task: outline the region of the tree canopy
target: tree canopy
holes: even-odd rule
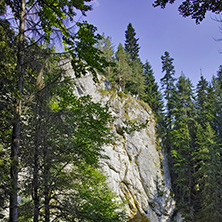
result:
[[[21,191],[22,185],[19,179],[19,173],[27,167],[31,167],[33,174],[32,189],[33,193],[26,192],[26,194],[33,197],[32,204],[34,203],[34,221],[39,221],[39,205],[40,201],[38,196],[39,184],[43,182],[44,203],[45,215],[44,221],[49,221],[51,191],[58,192],[57,188],[53,190],[49,174],[57,170],[58,174],[63,172],[55,168],[55,162],[62,170],[63,160],[58,158],[61,148],[71,143],[63,140],[67,135],[60,139],[55,137],[50,139],[49,132],[52,131],[51,136],[59,134],[59,127],[56,123],[56,117],[62,110],[58,105],[57,96],[61,96],[59,102],[63,101],[63,110],[66,105],[71,105],[70,97],[65,93],[55,96],[54,110],[50,110],[48,106],[51,104],[48,100],[52,94],[47,97],[42,97],[43,101],[42,103],[36,98],[41,98],[40,93],[48,89],[48,85],[59,84],[58,80],[66,82],[66,93],[70,92],[67,87],[70,85],[70,78],[65,78],[62,72],[55,71],[50,83],[46,81],[50,77],[46,75],[47,71],[46,67],[51,68],[51,65],[59,66],[60,62],[68,59],[71,63],[76,77],[84,75],[88,72],[92,73],[96,82],[97,74],[96,70],[102,71],[107,64],[106,60],[101,54],[101,50],[95,47],[96,43],[101,39],[100,35],[96,33],[97,29],[92,25],[84,21],[78,22],[74,18],[79,12],[83,15],[92,8],[89,4],[92,0],[39,1],[24,1],[26,0],[16,1],[6,0],[0,2],[1,27],[0,25],[1,39],[1,52],[5,52],[4,57],[1,53],[1,85],[3,89],[0,96],[1,102],[1,119],[4,129],[0,143],[1,147],[0,151],[1,155],[0,164],[4,164],[1,158],[10,159],[9,166],[5,165],[3,171],[5,179],[9,177],[6,173],[10,173],[9,188],[9,222],[17,222],[21,215],[21,207],[18,202],[18,193]],[[75,143],[80,144],[87,136],[90,140],[86,141],[85,148],[93,152],[90,154],[86,152],[84,156],[93,162],[84,162],[92,167],[96,167],[95,164],[100,157],[99,152],[102,144],[93,136],[85,129],[76,127],[74,134],[75,135],[85,132],[88,135],[81,139],[75,138]],[[83,105],[81,111],[84,115],[84,127],[94,126],[98,131],[98,123],[95,123],[96,115],[100,115],[97,111],[98,105],[94,105],[93,119],[89,118],[89,114],[93,109],[93,103],[83,112],[84,108],[84,100],[78,100],[75,104],[79,103]],[[50,48],[55,40],[62,42],[64,46],[65,53],[57,53]],[[33,151],[30,155],[34,154],[31,164],[28,166],[28,160],[24,154],[29,148]],[[45,127],[46,132],[44,134],[45,138],[44,143],[37,137],[44,130],[40,127]],[[69,155],[65,154],[67,158],[75,154],[72,151]],[[61,140],[52,147],[56,139]],[[35,134],[33,134],[29,127],[33,127]],[[1,207],[4,207],[5,201],[1,201]],[[51,126],[47,126],[47,117]],[[30,137],[30,143],[27,143],[27,137]],[[6,183],[0,183],[0,186],[6,186]],[[89,144],[93,141],[96,142],[96,145]],[[47,61],[57,61],[57,64]],[[104,115],[101,120],[107,120]],[[44,172],[41,175],[39,168]],[[45,80],[41,80],[44,75]],[[43,84],[44,88],[39,88]],[[85,99],[90,102],[90,98]],[[29,129],[26,134],[25,129]],[[98,140],[102,139],[102,134]],[[6,194],[0,190],[1,194]],[[33,104],[41,104],[34,106]],[[32,110],[33,106],[36,110]],[[95,135],[99,135],[97,131]],[[11,136],[11,140],[7,139]],[[68,110],[63,111],[68,113]],[[49,57],[53,55],[56,57]]]
[[[130,55],[130,59],[133,61],[136,61],[134,60],[138,59],[139,55],[139,50],[140,48],[138,42],[139,39],[135,37],[136,35],[135,29],[133,27],[131,23],[129,23],[127,27],[127,30],[125,32],[125,51]]]
[[[193,19],[195,19],[196,23],[200,23],[205,17],[207,12],[212,12],[218,14],[222,11],[222,3],[221,1],[209,0],[197,0],[193,1],[189,0],[184,0],[179,6],[178,10],[182,16],[186,17],[190,17],[189,16]],[[153,4],[154,6],[155,7],[160,6],[161,8],[165,8],[168,3],[172,4],[177,0],[155,0]]]

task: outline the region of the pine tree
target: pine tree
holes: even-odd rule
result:
[[[129,79],[126,85],[126,89],[136,95],[136,98],[142,98],[144,96],[145,80],[143,73],[143,66],[142,62],[138,59],[137,59],[134,61],[130,62],[132,70],[131,75],[130,74]]]
[[[205,129],[199,124],[197,127],[196,145],[196,149],[193,154],[193,158],[195,162],[195,180],[196,198],[197,202],[194,206],[196,211],[194,220],[202,222],[206,221],[213,222],[218,222],[222,220],[221,199],[222,195],[222,191],[221,187],[222,183],[221,164],[221,152],[222,147],[220,143],[218,143],[217,138],[209,123],[205,123]]]
[[[196,91],[197,95],[196,102],[197,115],[197,119],[198,123],[202,124],[203,127],[205,123],[210,123],[212,127],[213,126],[214,116],[214,101],[215,99],[213,90],[212,86],[208,83],[206,79],[201,75],[201,79],[199,81],[197,85]]]
[[[156,115],[158,120],[161,115],[162,115],[163,109],[163,104],[162,97],[161,93],[158,88],[159,88],[157,82],[156,84],[154,74],[150,64],[147,60],[146,63],[144,65],[144,74],[145,80],[144,95],[142,99],[149,104],[152,109],[152,110]]]
[[[176,85],[175,97],[175,107],[173,115],[174,121],[173,127],[170,132],[171,148],[170,156],[171,156],[170,160],[171,172],[173,188],[177,202],[178,207],[185,218],[189,221],[193,216],[192,201],[193,203],[192,196],[193,185],[192,181],[193,167],[192,160],[191,156],[194,149],[194,139],[195,111],[193,110],[194,104],[193,98],[194,98],[192,86],[191,81],[183,75],[181,75]]]
[[[139,50],[140,48],[138,42],[139,39],[134,36],[136,36],[135,29],[133,28],[131,23],[129,23],[127,27],[127,30],[125,32],[125,51],[130,55],[130,59],[133,61],[136,61],[134,60],[138,59],[139,55]]]
[[[216,101],[214,105],[215,105],[215,112],[214,117],[215,115],[214,121],[214,125],[213,127],[217,135],[221,138],[222,138],[222,111],[221,109],[222,105],[222,66],[220,66],[216,77],[214,78],[213,79],[213,83],[212,83],[214,90],[213,89],[215,98],[216,96]],[[221,143],[222,141],[222,139],[221,139]]]
[[[104,73],[102,73],[110,79],[113,74],[113,68],[112,70],[114,59],[114,46],[113,46],[111,37],[107,36],[106,38],[104,32],[102,35],[102,39],[98,42],[97,47],[99,49],[102,51],[104,57],[108,63],[109,65],[105,68],[106,72]]]
[[[170,130],[172,129],[173,121],[173,115],[174,105],[175,97],[174,99],[175,91],[175,86],[174,84],[175,80],[174,76],[175,72],[173,64],[173,61],[174,59],[170,57],[169,53],[166,51],[162,57],[161,55],[162,65],[162,72],[166,74],[163,76],[165,77],[161,78],[161,82],[163,93],[164,99],[166,103],[166,107],[164,121],[165,127],[164,125],[166,137],[166,139],[164,143],[167,151],[170,151],[170,143],[171,145],[170,138]]]
[[[129,64],[129,56],[124,49],[122,45],[123,44],[119,44],[118,49],[115,55],[116,59],[116,64],[115,71],[116,75],[114,76],[113,77],[117,83],[118,85],[118,89],[124,91],[125,89],[126,84],[127,84],[132,73],[132,69]]]

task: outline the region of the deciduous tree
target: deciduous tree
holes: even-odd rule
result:
[[[19,24],[15,29],[18,33],[17,42],[16,74],[17,82],[17,97],[14,105],[15,109],[13,124],[11,152],[11,170],[12,186],[10,198],[10,222],[17,222],[18,215],[17,210],[18,171],[18,162],[19,148],[21,141],[21,117],[23,108],[22,101],[25,84],[24,78],[25,72],[25,62],[24,55],[28,52],[30,45],[35,44],[41,40],[45,40],[46,43],[50,43],[56,36],[60,35],[63,43],[66,45],[65,48],[71,56],[72,60],[72,65],[75,70],[76,75],[86,74],[88,70],[93,73],[96,80],[96,73],[95,68],[102,70],[101,60],[105,63],[105,61],[100,55],[100,51],[94,47],[95,43],[100,39],[100,35],[95,35],[96,28],[93,26],[85,22],[81,23],[76,23],[74,20],[78,10],[84,15],[92,7],[87,4],[92,0],[84,0],[76,1],[68,0],[52,2],[50,1],[27,1],[23,0],[19,1],[14,1],[9,0],[1,2],[1,12],[5,11],[5,6],[9,6],[9,11],[13,14],[14,22],[13,24]],[[30,38],[35,38],[35,43],[28,41],[29,44],[24,43]],[[74,25],[76,26],[77,30],[70,29]],[[68,23],[72,26],[67,26]]]
[[[197,0],[195,1],[185,0],[180,4],[178,9],[181,15],[185,17],[191,16],[192,19],[195,19],[196,23],[200,23],[205,17],[207,12],[212,12],[218,14],[222,11],[222,3],[221,1],[207,0]],[[160,6],[161,8],[165,8],[168,3],[172,4],[177,0],[155,0],[153,6],[154,4],[154,7]]]

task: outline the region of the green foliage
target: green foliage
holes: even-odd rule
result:
[[[210,106],[214,104],[210,102],[209,95],[209,91],[210,89],[209,84],[206,79],[202,76],[198,83],[197,86],[197,90],[196,88],[197,94],[196,104],[197,110],[197,115],[198,113],[197,120],[200,124],[201,123],[203,118],[206,122],[212,122],[213,114],[212,116],[212,111],[210,108]]]
[[[211,1],[203,0],[192,1],[188,0],[185,0],[179,5],[178,10],[182,16],[186,17],[191,16],[192,19],[195,19],[196,23],[200,23],[205,17],[207,12],[212,12],[218,14],[222,11],[222,4],[220,1],[216,1],[210,0]],[[160,6],[161,8],[165,8],[166,6],[166,4],[170,3],[171,4],[175,2],[175,0],[155,0],[153,6],[154,4],[154,7]]]
[[[96,43],[102,38],[99,34],[95,34],[97,28],[89,24],[85,21],[76,23],[74,20],[74,16],[76,16],[78,9],[84,16],[88,10],[91,10],[91,6],[88,4],[92,0],[81,0],[75,1],[63,0],[61,1],[28,1],[25,5],[25,23],[27,23],[30,28],[26,32],[38,42],[43,39],[44,39],[47,44],[52,43],[54,39],[58,37],[58,33],[62,37],[60,40],[65,46],[66,51],[69,51],[72,60],[72,64],[75,71],[76,76],[85,75],[89,70],[94,75],[94,79],[97,79],[95,69],[104,72],[104,68],[108,65],[105,59],[101,54],[101,51],[95,47]],[[6,5],[10,7],[14,15],[16,22],[20,23],[21,19],[20,17],[22,8],[14,1],[6,1]],[[75,30],[72,29],[73,25],[75,26]],[[32,19],[34,15],[36,19]]]
[[[172,125],[168,131],[167,138],[163,141],[166,147],[166,141],[169,146],[169,160],[171,171],[173,191],[174,191],[178,209],[185,219],[185,221],[220,221],[222,213],[219,207],[222,193],[221,190],[221,176],[220,172],[221,164],[221,145],[218,139],[219,134],[217,121],[214,120],[221,115],[216,114],[219,107],[218,98],[219,92],[217,79],[214,79],[211,86],[202,76],[197,86],[197,95],[194,101],[194,91],[190,80],[181,75],[176,84],[176,88],[172,87],[171,94],[172,109],[170,119]],[[215,133],[213,129],[216,129]]]
[[[196,197],[197,199],[194,206],[197,210],[195,217],[197,221],[207,221],[211,222],[216,221],[221,221],[222,217],[222,212],[220,207],[221,203],[221,198],[222,192],[221,188],[222,176],[220,171],[221,165],[221,150],[222,146],[218,142],[214,132],[211,127],[209,123],[206,123],[206,127],[205,129],[200,125],[197,126],[196,148],[193,154],[193,158],[195,161],[195,185]]]
[[[27,95],[30,96],[30,101],[34,97],[37,90],[33,90],[35,79],[35,75],[42,76],[35,73],[43,73],[43,66],[40,62],[43,58],[36,55],[36,50],[40,41],[43,41],[50,46],[59,35],[61,42],[65,45],[64,49],[68,52],[71,57],[71,63],[77,77],[84,75],[88,72],[92,73],[96,82],[97,78],[96,69],[102,71],[107,64],[105,58],[101,56],[101,51],[96,48],[95,44],[101,39],[100,35],[96,34],[96,28],[86,22],[75,22],[73,17],[77,15],[77,11],[81,11],[83,15],[92,8],[88,4],[92,0],[80,0],[74,1],[70,0],[54,1],[32,1],[34,0],[27,1],[23,0],[19,1],[15,1],[7,0],[0,3],[0,14],[4,17],[3,13],[6,13],[6,9],[12,13],[12,19],[8,20],[8,25],[10,20],[10,25],[18,34],[16,41],[13,45],[12,49],[17,45],[17,50],[12,55],[16,55],[14,63],[11,67],[6,67],[7,71],[16,67],[13,77],[15,77],[13,84],[10,84],[11,89],[9,91],[14,97],[13,105],[12,112],[7,115],[12,119],[13,125],[11,144],[11,177],[10,208],[10,221],[18,221],[17,197],[18,191],[18,177],[19,163],[24,160],[19,158],[20,148],[23,143],[21,135],[21,126],[25,115],[30,105],[27,101]],[[45,205],[46,217],[45,222],[49,222],[49,209],[48,205],[49,199],[45,194]],[[35,186],[34,199],[35,205],[34,212],[39,212],[37,207],[39,200]],[[30,66],[35,62],[28,60],[32,57],[36,58],[36,66]],[[38,160],[37,152],[35,149],[36,158],[34,164],[36,167]],[[44,83],[40,81],[40,86],[38,80],[36,84],[40,89]],[[59,112],[60,106],[53,110]],[[49,49],[45,54],[52,53]],[[9,46],[6,51],[10,53]],[[2,37],[8,37],[4,33]],[[10,121],[6,121],[10,127]],[[46,168],[48,173],[47,163],[45,164]],[[39,177],[38,176],[35,171],[35,177]],[[34,220],[37,221],[38,214]],[[11,37],[11,30],[8,35]],[[21,149],[21,154],[25,149]],[[29,90],[32,90],[31,96]],[[5,39],[1,43],[5,43]],[[44,178],[48,177],[44,174]],[[34,182],[38,179],[34,178]],[[12,77],[10,72],[9,77]],[[53,82],[56,82],[55,77]],[[46,109],[47,113],[50,111]],[[41,116],[38,112],[37,115]],[[40,143],[36,138],[35,140]],[[3,66],[5,65],[3,60]]]
[[[83,221],[95,221],[93,222],[100,221],[108,222],[119,221],[126,221],[125,214],[117,209],[121,206],[116,199],[116,197],[110,190],[105,182],[106,178],[102,174],[102,173],[88,166],[80,166],[79,169],[81,175],[84,175],[81,180],[81,183],[76,184],[75,192],[76,196],[80,200],[74,200],[78,205],[78,215],[80,215],[80,220]]]
[[[104,57],[108,63],[109,64],[106,68],[105,71],[106,69],[105,73],[101,73],[104,75],[110,80],[112,80],[113,72],[114,60],[115,62],[114,55],[114,47],[111,41],[111,37],[107,36],[106,38],[104,33],[103,32],[102,39],[98,42],[97,47],[101,51]]]
[[[56,220],[73,221],[77,219],[83,221],[97,221],[96,219],[101,218],[101,221],[123,221],[124,214],[115,196],[110,190],[105,182],[105,178],[100,171],[95,168],[100,168],[99,162],[101,158],[107,158],[102,152],[102,146],[111,142],[113,138],[107,123],[112,120],[107,109],[102,107],[98,104],[92,102],[90,96],[77,98],[73,93],[73,82],[66,76],[64,80],[60,68],[48,69],[46,65],[43,73],[36,74],[36,81],[43,81],[44,84],[36,84],[37,88],[31,86],[28,93],[34,94],[31,100],[27,101],[26,120],[24,123],[22,134],[23,142],[21,152],[22,166],[26,171],[21,186],[20,196],[28,200],[21,203],[19,221],[25,221],[27,209],[31,209],[31,218],[36,217],[40,220],[51,221],[52,219]],[[51,67],[55,66],[56,60]]]
[[[103,73],[105,72],[104,69],[108,64],[105,57],[101,56],[102,55],[100,50],[99,49],[95,47],[97,42],[102,38],[99,34],[95,34],[96,30],[97,30],[95,26],[88,24],[85,20],[83,23],[79,23],[79,22],[75,25],[77,25],[79,29],[75,35],[68,38],[64,37],[65,44],[70,45],[66,47],[72,58],[71,64],[75,72],[76,77],[81,77],[79,76],[84,75],[88,72],[92,73],[94,78],[94,81],[97,81],[97,74],[96,70],[97,70]]]
[[[174,83],[176,79],[174,77],[175,72],[173,64],[173,61],[174,59],[170,57],[169,53],[166,51],[162,57],[161,55],[162,65],[162,72],[166,74],[163,75],[165,76],[161,78],[161,82],[162,88],[164,91],[164,98],[166,101],[166,113],[167,111],[166,118],[166,123],[168,128],[171,128],[171,117],[173,109],[174,104],[173,103],[173,99],[174,101],[173,95],[175,88],[175,87]]]
[[[144,65],[144,74],[145,80],[144,95],[142,98],[144,101],[145,102],[149,104],[153,112],[156,115],[157,119],[158,128],[160,128],[161,122],[161,118],[163,110],[163,104],[162,97],[161,93],[158,88],[159,88],[157,83],[155,81],[154,74],[151,66],[149,62],[147,60],[146,63]]]
[[[214,101],[214,116],[215,114],[216,118],[214,118],[214,121],[213,128],[219,137],[220,138],[222,138],[222,111],[221,107],[222,101],[222,66],[220,66],[218,71],[217,74],[216,78],[213,79],[212,86],[214,90],[213,91],[215,98],[216,96],[216,101]],[[222,140],[221,141],[222,143]]]
[[[131,62],[130,64],[132,68],[132,71],[128,81],[126,85],[126,89],[132,93],[137,95],[138,99],[140,97],[142,98],[144,95],[144,88],[145,86],[143,72],[143,66],[142,62],[138,59],[135,59],[137,60]]]
[[[15,52],[16,54],[15,39],[14,31],[10,29],[10,25],[8,21],[4,20],[0,20],[0,48],[1,52],[0,57],[0,89],[1,87],[0,94],[0,121],[1,125],[0,138],[0,144],[5,144],[6,147],[9,146],[11,138],[12,121],[13,111],[13,107],[14,97],[16,93],[16,85],[15,81],[16,81],[15,75],[16,63]]]
[[[167,137],[164,137],[165,142],[164,140],[165,149],[169,152],[170,152],[170,143],[171,145],[170,137],[169,135],[173,125],[173,111],[175,107],[175,103],[174,105],[175,100],[174,95],[175,97],[175,87],[174,83],[176,79],[174,77],[175,72],[173,64],[174,59],[170,57],[169,53],[166,51],[162,57],[161,55],[162,65],[162,71],[164,75],[161,79],[161,83],[164,97],[166,105],[165,112],[165,114],[163,118],[163,131],[165,132],[166,136]]]
[[[1,128],[0,133],[0,197],[0,220],[3,220],[4,217],[3,212],[6,208],[8,203],[7,202],[9,197],[10,187],[10,176],[9,178],[10,170],[10,146],[12,133],[13,117],[14,113],[13,106],[15,96],[17,92],[15,83],[16,79],[14,74],[16,66],[15,63],[16,60],[15,55],[16,51],[15,42],[15,35],[12,29],[10,29],[10,25],[8,21],[0,19],[0,73],[0,124]]]
[[[116,59],[116,64],[114,78],[118,85],[119,90],[123,90],[124,92],[127,83],[128,83],[131,73],[132,75],[132,70],[129,64],[130,63],[129,56],[124,49],[121,43],[120,45],[119,43],[117,51],[115,55]]]
[[[4,218],[4,214],[3,214],[7,206],[7,200],[9,196],[10,182],[9,174],[10,166],[10,159],[6,151],[2,147],[0,143],[0,197],[1,195],[0,204],[0,219],[2,219]]]
[[[131,23],[129,23],[127,27],[127,30],[125,32],[125,51],[130,55],[130,59],[133,61],[137,60],[139,56],[139,50],[140,48],[137,42],[138,42],[139,39],[134,36],[136,36],[135,29],[133,28]]]

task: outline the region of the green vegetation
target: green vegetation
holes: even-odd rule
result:
[[[144,65],[139,58],[138,38],[131,23],[127,26],[125,48],[120,43],[115,53],[111,38],[96,34],[96,28],[86,22],[73,22],[77,10],[84,15],[91,9],[90,0],[70,1],[66,0],[58,1],[4,1],[0,2],[0,88],[0,124],[0,219],[12,222],[35,221],[78,221],[95,222],[100,221],[109,222],[126,221],[125,214],[115,195],[111,192],[101,171],[99,161],[107,157],[101,154],[103,144],[115,143],[109,125],[111,118],[106,109],[92,102],[90,97],[76,98],[73,94],[74,83],[70,77],[66,76],[63,64],[70,60],[77,78],[91,71],[96,82],[98,73],[103,73],[112,84],[113,89],[110,99],[118,94],[121,98],[128,97],[124,109],[130,106],[133,97],[148,111],[152,110],[157,120],[157,131],[163,148],[167,154],[171,170],[172,184],[178,209],[182,214],[186,221],[211,222],[222,222],[222,172],[222,65],[210,83],[202,75],[196,87],[183,74],[176,80],[173,60],[168,51],[161,56],[163,76],[161,80],[162,92],[158,88],[151,65],[147,60]],[[191,16],[198,22],[203,21],[206,11],[221,12],[221,4],[210,1],[188,1],[184,0],[179,9],[183,16]],[[136,119],[130,120],[126,113],[126,127],[116,129],[120,135],[144,128],[148,123],[140,124]],[[64,52],[58,53],[51,46],[56,36],[64,45]],[[173,3],[174,1],[156,0],[154,5],[164,7],[168,2]],[[7,17],[6,8],[11,11],[13,19]],[[157,184],[158,196],[163,195]],[[7,207],[10,215],[3,215]],[[106,94],[105,90],[100,92]]]
[[[207,12],[212,12],[216,14],[219,14],[222,10],[222,4],[220,1],[208,0],[210,1],[204,0],[197,0],[193,1],[187,0],[185,0],[181,2],[178,8],[178,10],[182,16],[186,17],[191,16],[192,19],[195,19],[196,23],[200,23],[205,17]],[[172,4],[177,0],[155,0],[153,6],[154,4],[154,7],[160,6],[161,8],[165,8],[168,3]]]
[[[222,191],[221,186],[222,182],[221,167],[222,159],[221,155],[222,151],[222,116],[221,112],[222,96],[222,69],[220,66],[217,76],[213,76],[212,81],[208,82],[202,75],[196,87],[194,87],[189,79],[182,73],[178,79],[175,78],[174,59],[170,57],[170,53],[166,51],[161,57],[162,65],[161,91],[159,91],[158,86],[155,80],[151,65],[147,60],[141,70],[141,62],[137,53],[139,49],[138,44],[134,53],[126,49],[124,50],[122,45],[120,44],[117,50],[114,69],[117,75],[113,75],[113,83],[119,85],[114,89],[119,89],[118,94],[124,91],[130,96],[135,97],[142,106],[149,111],[151,107],[157,121],[157,135],[161,140],[160,146],[164,149],[167,154],[171,171],[172,184],[174,196],[177,202],[178,211],[182,214],[186,221],[199,221],[220,222],[222,215],[221,207]],[[127,127],[117,130],[122,136],[125,132],[130,133],[131,129],[138,130],[142,127],[130,121],[126,112],[126,119],[128,119]],[[135,31],[133,28],[132,42],[137,43]],[[132,106],[130,102],[127,102],[124,107]],[[126,39],[126,46],[130,42]],[[126,33],[129,32],[127,27]],[[133,24],[130,24],[131,29]]]
[[[0,6],[0,49],[1,53],[0,68],[0,121],[1,125],[0,140],[0,220],[13,222],[40,221],[105,221],[125,221],[125,214],[115,194],[111,192],[106,183],[106,177],[102,174],[99,161],[107,157],[102,154],[102,145],[111,143],[113,139],[108,123],[112,120],[106,108],[102,108],[99,104],[93,103],[90,97],[77,98],[73,94],[74,83],[71,77],[65,75],[66,70],[64,65],[69,59],[77,77],[85,74],[89,71],[93,74],[95,82],[97,78],[96,70],[103,72],[108,63],[100,50],[95,46],[102,37],[96,33],[96,28],[85,22],[79,22],[75,23],[73,18],[78,10],[84,15],[91,7],[87,4],[92,0],[68,1],[1,1]],[[65,46],[65,52],[56,53],[54,49],[49,47],[57,35]],[[6,6],[13,14],[12,18],[7,19]],[[5,215],[7,207],[10,215]],[[75,29],[70,28],[75,24]]]

